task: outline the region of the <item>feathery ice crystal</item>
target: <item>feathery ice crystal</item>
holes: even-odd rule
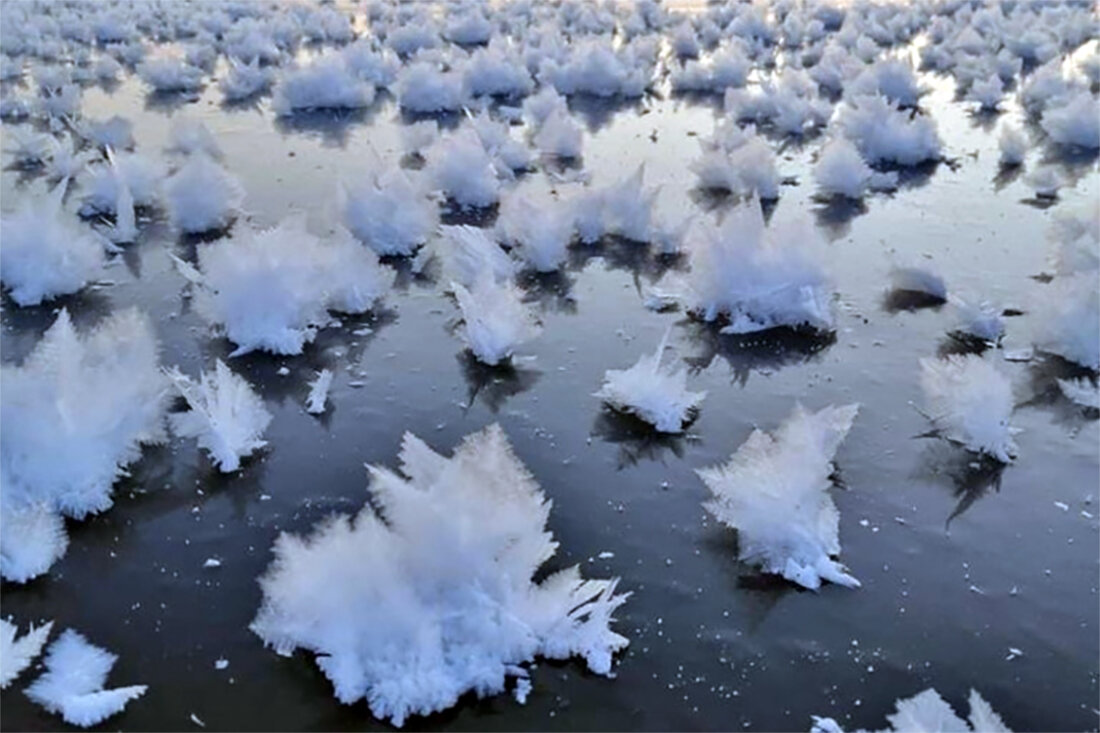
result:
[[[778,574],[806,588],[817,590],[823,579],[852,588],[860,585],[834,557],[840,553],[839,513],[829,493],[835,453],[851,427],[859,408],[856,404],[839,407],[830,406],[812,414],[799,405],[772,435],[756,428],[726,464],[696,471],[715,497],[703,505],[718,520],[738,531],[739,560],[761,567],[764,572]]]
[[[112,485],[140,455],[141,445],[163,441],[167,389],[157,363],[157,343],[148,319],[135,310],[120,311],[104,321],[90,335],[78,336],[65,309],[21,366],[3,366],[0,396],[0,421],[20,428],[6,431],[0,447],[0,468],[3,478],[0,506],[4,530],[0,538],[0,575],[20,583],[45,572],[64,552],[67,542],[60,514],[78,519],[110,508]]]
[[[470,289],[454,281],[451,286],[463,315],[462,335],[467,345],[478,360],[493,367],[513,356],[516,347],[534,337],[538,332],[537,322],[532,312],[522,301],[520,291],[510,280],[496,281],[488,273],[480,275]]]
[[[691,392],[686,389],[687,369],[661,368],[661,360],[666,347],[671,328],[663,337],[655,354],[643,354],[634,366],[624,370],[606,370],[604,384],[594,395],[616,409],[635,415],[642,420],[653,425],[661,433],[680,433],[706,396],[706,392]]]
[[[927,416],[944,438],[961,444],[970,450],[991,456],[1002,462],[1009,463],[1016,454],[1017,448],[1012,438],[1015,429],[1008,424],[1014,406],[1010,381],[988,361],[977,355],[949,355],[943,359],[921,358],[921,384],[925,399]]]
[[[969,697],[970,712],[968,722],[961,719],[932,687],[912,697],[896,700],[896,713],[886,717],[891,726],[881,733],[908,733],[912,731],[950,731],[958,733],[1012,733],[1000,717],[976,690],[971,689]],[[842,728],[831,718],[813,716],[812,733],[844,733]]]
[[[240,469],[240,459],[267,445],[261,436],[272,418],[261,398],[243,377],[234,373],[219,358],[216,362],[214,373],[202,372],[198,384],[175,368],[166,372],[176,390],[186,401],[190,409],[186,412],[169,414],[169,421],[174,432],[181,437],[198,439],[198,445],[209,453],[221,472],[230,473]]]
[[[144,684],[104,690],[107,677],[118,656],[90,643],[81,635],[69,628],[47,650],[45,660],[47,670],[25,692],[30,699],[50,712],[60,714],[67,723],[81,727],[90,727],[122,711],[130,701],[143,695],[148,690]]]
[[[198,233],[225,228],[239,211],[244,199],[244,191],[239,180],[203,152],[196,152],[190,156],[185,164],[167,180],[165,187],[166,197],[172,220],[183,232]]]
[[[338,699],[348,705],[364,698],[373,714],[400,727],[410,715],[424,715],[451,707],[469,690],[483,697],[503,692],[508,677],[517,677],[522,690],[528,688],[526,664],[540,656],[555,659],[583,656],[591,672],[608,675],[614,653],[629,642],[609,628],[613,612],[627,597],[615,592],[617,580],[584,580],[575,566],[554,574],[537,584],[531,581],[540,566],[554,555],[557,544],[545,527],[551,504],[515,454],[500,426],[493,425],[464,439],[450,458],[439,455],[412,434],[406,434],[400,456],[402,476],[381,467],[370,468],[378,513],[367,504],[355,518],[336,516],[324,521],[309,538],[282,533],[274,547],[275,559],[260,582],[265,600],[250,628],[281,655],[302,648],[315,653],[318,666],[331,681]]]
[[[0,618],[0,689],[4,689],[22,673],[39,654],[47,639],[52,628],[53,622],[49,622],[36,628],[32,625],[26,634],[16,640],[17,627],[8,621]]]

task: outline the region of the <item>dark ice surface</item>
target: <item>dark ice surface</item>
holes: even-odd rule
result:
[[[523,352],[537,358],[510,371],[486,369],[467,357],[454,330],[457,309],[436,284],[397,262],[397,286],[380,314],[344,319],[295,358],[253,354],[229,362],[259,389],[273,415],[266,452],[233,476],[221,476],[190,440],[148,450],[116,489],[113,509],[70,527],[71,546],[49,574],[23,586],[3,583],[2,610],[20,624],[52,618],[121,656],[109,682],[150,685],[148,694],[99,727],[131,731],[196,729],[192,713],[213,730],[378,729],[364,702],[342,706],[309,654],[279,657],[247,629],[262,597],[257,582],[279,531],[303,532],[328,513],[357,511],[368,497],[365,462],[394,466],[401,436],[410,430],[447,453],[465,435],[498,420],[554,504],[549,525],[562,545],[551,566],[579,563],[591,577],[622,576],[621,589],[633,592],[614,627],[631,640],[611,679],[589,675],[579,663],[537,663],[529,702],[468,696],[447,713],[408,720],[409,729],[707,729],[808,730],[811,714],[835,716],[845,727],[882,728],[895,700],[934,685],[959,712],[975,687],[1015,730],[1095,729],[1098,724],[1098,433],[1096,416],[1062,398],[1054,378],[1081,373],[1053,357],[1007,362],[1002,354],[1027,347],[1038,324],[1032,312],[1047,285],[1033,277],[1049,270],[1047,232],[1055,212],[1096,210],[1097,161],[1050,156],[1070,182],[1052,207],[1038,207],[1024,179],[998,170],[995,123],[971,116],[941,81],[923,103],[938,121],[949,161],[905,176],[900,192],[869,197],[861,208],[816,202],[809,168],[820,141],[787,144],[778,163],[797,185],[784,185],[772,218],[809,216],[828,240],[828,262],[837,295],[835,340],[785,333],[731,338],[677,313],[654,313],[643,308],[643,289],[676,263],[624,242],[578,250],[563,273],[523,280],[545,329]],[[862,410],[836,458],[843,561],[864,584],[858,591],[827,585],[815,594],[737,563],[735,534],[710,520],[700,505],[708,493],[693,471],[726,460],[756,426],[773,429],[798,401],[811,408],[857,401]],[[140,152],[160,156],[173,115],[188,114],[210,126],[247,191],[245,226],[271,226],[292,210],[307,211],[314,228],[334,220],[336,184],[400,157],[398,109],[386,94],[363,114],[310,114],[275,123],[266,103],[225,109],[212,85],[195,101],[153,98],[130,76],[114,90],[86,89],[84,114],[131,118]],[[952,292],[1019,310],[995,359],[1014,382],[1020,457],[1004,469],[984,464],[958,448],[922,436],[918,358],[969,348],[947,336],[954,323],[950,306],[909,307],[886,293],[893,263],[923,263],[943,274]],[[64,304],[82,329],[122,306],[138,305],[155,320],[164,362],[192,375],[233,350],[193,313],[169,254],[193,261],[196,245],[155,212],[110,271],[112,283],[33,309],[3,301],[3,362],[20,362]],[[617,180],[643,161],[662,210],[715,217],[732,203],[698,194],[688,165],[716,115],[713,100],[651,97],[632,105],[574,102],[588,127],[582,164],[597,185]],[[605,369],[629,366],[672,326],[673,357],[690,366],[689,388],[708,390],[699,418],[683,437],[660,437],[604,410],[593,396]],[[65,725],[24,698],[29,670],[1,698],[5,729],[57,729]],[[308,382],[322,366],[336,371],[328,411],[318,418],[303,411]],[[18,171],[3,171],[3,206],[12,207],[20,188],[45,184]],[[535,190],[555,186],[539,171],[518,184]]]

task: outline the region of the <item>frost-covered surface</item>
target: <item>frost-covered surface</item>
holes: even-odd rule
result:
[[[580,655],[595,674],[609,675],[613,654],[627,645],[627,640],[610,629],[613,612],[627,597],[615,592],[617,580],[583,580],[576,566],[552,574],[537,584],[531,581],[538,568],[553,556],[557,545],[545,527],[551,504],[515,454],[499,425],[468,436],[448,459],[406,432],[400,457],[402,476],[382,467],[371,468],[372,489],[379,511],[367,506],[354,518],[339,514],[321,523],[310,537],[281,534],[274,547],[275,560],[260,581],[265,600],[250,628],[281,655],[301,648],[316,654],[317,664],[332,683],[336,697],[348,705],[364,697],[373,714],[401,727],[410,715],[424,715],[452,707],[466,691],[484,697],[501,693],[509,677],[527,677],[524,665],[541,656],[558,660]]]
[[[25,690],[30,699],[50,712],[58,714],[69,724],[84,727],[93,726],[122,711],[130,701],[142,696],[147,690],[146,685],[141,685],[104,689],[108,675],[118,658],[115,654],[90,643],[80,634],[68,628],[47,650],[45,658],[46,672]]]
[[[827,407],[812,414],[799,405],[772,435],[756,428],[726,464],[696,471],[714,496],[703,506],[721,522],[738,530],[738,559],[811,589],[818,590],[823,579],[852,588],[861,585],[834,557],[840,554],[839,513],[829,493],[834,455],[850,428],[859,409],[856,404],[839,407]]]
[[[172,413],[169,418],[174,434],[184,438],[197,438],[199,447],[207,451],[213,461],[223,473],[230,473],[240,469],[240,459],[250,455],[267,444],[262,435],[272,418],[262,399],[242,376],[233,372],[219,358],[213,373],[202,371],[198,383],[175,369],[167,372],[177,393],[184,398],[189,409],[181,413]]]
[[[186,163],[165,182],[165,195],[172,221],[183,231],[189,233],[200,233],[227,227],[239,212],[244,199],[244,191],[238,179],[203,152],[197,152],[189,157]]]
[[[881,733],[914,733],[924,731],[934,731],[949,733],[1012,733],[1001,718],[975,689],[971,689],[968,700],[970,711],[967,721],[962,720],[934,688],[930,688],[912,697],[896,700],[896,713],[886,716],[890,726]],[[834,719],[813,716],[813,725],[811,733],[845,733]]]
[[[48,192],[40,194],[25,194],[14,213],[0,218],[0,228],[3,234],[3,245],[0,249],[0,279],[14,301],[21,306],[33,306],[58,296],[77,292],[102,274],[105,261],[103,244],[95,234],[62,206],[67,182],[63,181]]]
[[[226,337],[238,345],[231,357],[259,349],[278,354],[297,354],[315,337],[317,329],[329,323],[328,310],[356,313],[367,312],[388,289],[391,280],[372,251],[361,246],[345,230],[326,240],[308,232],[304,216],[292,216],[270,230],[257,231],[243,227],[231,237],[198,248],[198,259],[204,282],[195,302],[208,322],[223,327]]]
[[[691,419],[705,397],[707,392],[692,392],[686,389],[687,371],[673,367],[662,367],[661,363],[669,333],[667,331],[655,353],[642,355],[634,366],[623,370],[606,370],[604,383],[594,395],[616,409],[632,414],[653,425],[658,431],[668,433],[680,433]]]
[[[1010,462],[1015,456],[1018,449],[1012,437],[1016,431],[1009,422],[1014,407],[1010,380],[988,361],[977,354],[961,355],[950,355],[943,359],[921,358],[921,386],[924,394],[926,414],[942,437],[961,444],[970,450],[988,455],[1002,462]]]
[[[53,622],[48,622],[36,628],[32,625],[24,635],[16,640],[17,627],[8,621],[0,619],[0,689],[8,687],[39,655],[51,631]]]
[[[521,291],[509,280],[498,282],[488,275],[481,275],[469,289],[456,281],[451,286],[463,316],[462,336],[467,346],[479,361],[492,367],[513,357],[516,348],[534,337],[538,332],[537,320],[530,308],[523,303]]]
[[[784,326],[828,330],[832,329],[831,291],[817,251],[821,245],[813,229],[798,222],[782,222],[766,230],[759,202],[751,200],[728,213],[721,225],[705,220],[695,220],[687,235],[687,248],[691,270],[678,286],[685,305],[706,321],[714,321],[721,316],[730,320],[724,330],[731,333],[746,333]]]
[[[5,430],[0,452],[3,475],[2,509],[4,530],[0,540],[0,573],[7,579],[22,583],[46,571],[65,551],[66,539],[60,514],[78,519],[110,508],[113,483],[140,454],[142,445],[164,439],[165,381],[158,368],[157,343],[148,319],[135,310],[120,311],[102,322],[93,332],[82,336],[74,330],[68,312],[64,309],[21,366],[4,365],[0,395],[0,418],[5,425],[19,425],[19,430]]]

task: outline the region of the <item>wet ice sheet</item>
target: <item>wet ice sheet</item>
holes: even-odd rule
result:
[[[644,291],[669,264],[628,245],[573,250],[567,271],[524,281],[545,328],[524,350],[537,359],[506,373],[483,368],[461,351],[453,307],[437,283],[412,278],[404,266],[384,314],[344,319],[343,328],[324,330],[300,358],[247,355],[232,362],[258,389],[273,414],[266,455],[226,478],[186,440],[146,452],[109,513],[71,527],[72,545],[50,575],[27,587],[4,586],[4,611],[25,621],[56,617],[120,654],[116,675],[149,684],[148,698],[111,722],[123,729],[178,729],[196,715],[211,729],[347,729],[377,726],[363,706],[342,707],[307,655],[278,659],[246,628],[261,600],[257,583],[278,530],[303,531],[332,511],[355,511],[365,498],[365,463],[390,463],[405,429],[444,449],[497,419],[555,504],[549,526],[562,543],[561,566],[580,561],[595,575],[617,574],[634,597],[619,611],[617,629],[632,640],[613,681],[587,677],[577,665],[545,664],[524,707],[505,697],[476,702],[410,725],[461,729],[806,728],[811,714],[830,714],[848,727],[879,725],[895,700],[934,685],[957,710],[975,685],[1014,729],[1093,728],[1097,690],[1097,422],[1061,397],[1056,380],[1076,373],[1043,359],[999,364],[1017,387],[1020,459],[1006,468],[987,465],[942,443],[914,438],[928,427],[910,403],[920,401],[918,358],[954,348],[945,336],[955,320],[948,308],[888,308],[884,292],[894,262],[929,258],[951,288],[1026,311],[1007,320],[1006,354],[1030,343],[1031,307],[1044,284],[1031,278],[1048,267],[1045,235],[1054,211],[1097,201],[1095,160],[1058,164],[1072,182],[1054,209],[1037,208],[1023,179],[998,176],[995,122],[968,116],[941,83],[923,103],[934,111],[953,164],[910,175],[896,197],[873,196],[863,210],[815,203],[808,162],[818,143],[786,146],[778,165],[800,185],[782,187],[774,218],[809,210],[830,242],[828,259],[839,296],[836,339],[727,337],[677,314],[643,309]],[[708,494],[692,469],[721,462],[758,426],[777,425],[797,398],[811,408],[860,401],[862,412],[837,456],[843,559],[864,588],[806,593],[737,565],[733,535],[707,518],[701,504]],[[391,161],[402,156],[397,110],[386,96],[363,112],[274,120],[266,108],[222,109],[211,87],[193,103],[150,97],[129,78],[110,95],[93,88],[84,93],[85,114],[132,118],[139,150],[158,152],[168,140],[171,114],[186,112],[210,126],[247,193],[244,205],[253,224],[268,227],[296,208],[324,222],[338,177],[361,174],[377,154]],[[710,134],[713,109],[701,100],[647,100],[620,106],[574,102],[587,125],[583,162],[596,184],[614,183],[645,159],[647,180],[663,184],[657,207],[674,214],[729,205],[693,192],[696,136]],[[79,326],[133,303],[150,313],[164,346],[162,360],[192,374],[233,350],[192,312],[169,253],[193,261],[195,244],[159,221],[148,223],[109,275],[114,284],[65,300]],[[684,437],[658,437],[604,411],[592,395],[608,367],[630,363],[671,325],[674,353],[695,371],[688,384],[709,394],[699,418]],[[21,360],[53,319],[53,307],[19,309],[4,301],[3,359]],[[3,693],[5,724],[17,729],[57,726],[13,687]],[[315,417],[302,409],[309,385],[322,367],[335,370],[327,412]],[[4,200],[22,183],[18,171],[3,172]],[[537,173],[520,184],[538,190],[554,185]],[[222,656],[234,660],[229,669],[210,671]],[[1012,107],[1001,119],[1021,121]]]

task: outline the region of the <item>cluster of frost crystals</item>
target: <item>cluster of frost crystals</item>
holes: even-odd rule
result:
[[[691,420],[707,392],[691,392],[686,389],[686,369],[676,370],[672,367],[662,368],[661,361],[670,334],[667,330],[655,354],[643,354],[634,366],[624,370],[606,370],[604,384],[594,395],[616,409],[631,414],[652,425],[661,433],[680,433],[685,425]]]
[[[33,306],[58,296],[77,292],[102,274],[105,258],[103,245],[95,233],[80,223],[75,216],[62,208],[67,182],[63,180],[50,192],[26,197],[15,212],[1,217],[0,228],[3,233],[3,245],[0,249],[0,279],[17,305]]]
[[[323,369],[310,384],[310,390],[307,396],[306,405],[306,411],[311,414],[323,414],[334,374],[330,369]]]
[[[78,519],[110,508],[112,484],[125,473],[124,467],[138,458],[143,444],[163,441],[166,386],[158,365],[157,343],[148,319],[135,310],[122,311],[106,319],[90,335],[78,335],[65,309],[21,366],[3,366],[0,379],[0,422],[19,429],[6,430],[0,448],[0,470],[3,480],[0,508],[4,530],[0,538],[0,575],[20,583],[45,572],[64,552],[67,542],[60,514]]]
[[[834,557],[840,553],[838,511],[829,494],[834,455],[850,428],[859,409],[856,404],[839,407],[830,406],[812,414],[799,405],[772,435],[756,428],[726,464],[696,471],[715,496],[703,506],[720,521],[738,531],[739,559],[770,573],[777,574],[806,588],[817,590],[823,579],[852,588],[860,585]]]
[[[587,94],[603,97],[621,96],[630,98],[642,96],[651,83],[652,71],[647,59],[630,45],[615,49],[609,40],[593,37],[570,45],[566,59],[560,62],[554,59],[544,60],[537,76],[542,83],[551,85],[564,95]]]
[[[691,268],[681,289],[686,306],[709,322],[724,316],[731,322],[722,331],[728,333],[747,333],[779,327],[804,327],[825,331],[833,329],[830,287],[816,250],[821,247],[820,239],[812,227],[804,223],[786,222],[766,230],[759,202],[754,199],[731,211],[720,225],[704,220],[695,220],[685,238]]]
[[[405,67],[398,78],[395,89],[400,107],[411,112],[420,113],[433,113],[459,110],[470,101],[465,79],[459,71],[444,71],[435,64],[424,61],[416,61]]]
[[[1079,217],[1064,216],[1057,219],[1052,230],[1052,236],[1057,245],[1055,257],[1056,277],[1047,285],[1038,307],[1039,322],[1034,341],[1038,348],[1095,371],[1100,370],[1100,289],[1096,286],[1100,265],[1100,226],[1092,212]]]
[[[117,655],[90,643],[80,634],[69,628],[47,650],[45,660],[47,671],[25,690],[27,697],[50,712],[60,714],[67,724],[83,727],[93,726],[122,711],[130,701],[143,695],[148,690],[144,684],[110,689],[103,689],[108,675],[117,660]]]
[[[244,191],[238,179],[203,152],[197,152],[189,157],[186,163],[166,181],[165,188],[166,199],[172,220],[183,231],[189,233],[199,233],[225,228],[238,213],[244,198]]]
[[[532,312],[522,301],[520,291],[510,280],[496,281],[488,274],[484,274],[475,281],[470,289],[454,281],[451,286],[463,315],[462,335],[468,347],[478,360],[493,367],[511,358],[516,348],[534,337],[538,332],[537,322]]]
[[[1067,147],[1075,147],[1093,150],[1100,148],[1100,102],[1087,90],[1082,89],[1053,105],[1047,107],[1042,116],[1041,125],[1055,143]]]
[[[282,533],[274,546],[275,559],[260,582],[265,600],[250,628],[281,655],[302,648],[315,653],[317,664],[334,685],[336,698],[349,705],[364,697],[374,715],[401,727],[410,715],[425,715],[451,707],[468,691],[484,697],[503,692],[508,677],[527,677],[525,665],[539,656],[555,659],[582,656],[593,673],[609,675],[613,654],[629,642],[609,628],[613,612],[627,597],[615,592],[617,580],[584,580],[575,565],[534,584],[532,578],[558,547],[545,527],[551,505],[530,473],[516,457],[501,427],[493,425],[464,439],[449,459],[436,453],[414,435],[406,434],[400,456],[402,476],[383,468],[372,468],[372,489],[378,514],[368,504],[357,517],[335,516],[323,522],[309,538]]]
[[[237,102],[251,98],[255,95],[268,90],[274,82],[274,76],[269,68],[259,66],[258,58],[254,58],[247,64],[231,55],[228,59],[228,70],[225,76],[220,79],[219,87],[226,102]]]
[[[462,208],[480,208],[490,206],[498,202],[500,186],[492,159],[485,149],[476,131],[471,126],[464,126],[453,134],[439,139],[427,152],[427,175],[437,188]]]
[[[518,254],[529,266],[540,272],[550,272],[558,269],[566,262],[567,248],[573,236],[574,224],[564,204],[547,197],[539,198],[520,192],[514,192],[505,197],[501,205],[496,227],[498,233],[504,242],[515,247]]]
[[[261,436],[272,418],[262,399],[242,376],[234,373],[220,359],[216,362],[214,374],[202,372],[198,383],[174,369],[167,372],[177,392],[187,401],[189,411],[170,414],[169,420],[174,432],[184,438],[197,437],[199,447],[205,449],[224,474],[239,470],[240,459],[267,445]]]
[[[498,283],[510,279],[516,272],[517,264],[483,229],[467,225],[440,227],[441,236],[432,241],[430,245],[419,252],[413,264],[414,271],[422,272],[431,259],[439,260],[441,280],[445,283],[459,283],[470,289],[481,277],[488,277]]]
[[[277,354],[297,354],[315,337],[316,329],[329,323],[328,310],[352,313],[366,312],[388,289],[387,271],[372,251],[359,245],[344,229],[331,239],[322,239],[307,231],[305,216],[292,216],[273,228],[257,232],[249,228],[199,249],[198,257],[204,285],[195,303],[208,322],[224,327],[226,337],[238,345],[231,357],[261,349]]]
[[[592,245],[607,235],[617,236],[630,241],[645,243],[651,240],[654,232],[652,224],[654,203],[658,192],[657,187],[644,187],[644,164],[641,164],[631,175],[616,183],[579,194],[572,199],[574,223],[581,242]]]
[[[704,142],[701,156],[689,166],[696,175],[701,188],[711,190],[726,191],[737,194],[754,195],[767,200],[777,199],[779,195],[780,176],[776,164],[775,153],[767,142],[756,134],[750,126],[748,134],[741,136],[729,136],[719,144]]]
[[[338,54],[320,58],[305,66],[285,72],[275,90],[271,106],[276,115],[286,116],[302,110],[327,109],[354,109],[368,106],[374,101],[375,91],[373,85],[361,79],[349,69],[343,57]]]
[[[961,444],[971,450],[988,455],[1007,464],[1016,454],[1017,448],[1012,438],[1016,431],[1009,422],[1013,407],[1012,389],[1009,379],[978,354],[949,355],[943,359],[921,358],[921,386],[924,394],[926,415],[944,438]]]
[[[439,224],[438,206],[426,193],[419,178],[414,181],[405,170],[394,166],[380,175],[373,175],[359,184],[341,188],[341,199],[345,225],[357,237],[368,245],[380,256],[395,255],[408,256],[427,241]]]
[[[814,169],[813,174],[819,190],[824,196],[838,196],[854,199],[862,199],[869,190],[888,190],[896,187],[898,178],[896,173],[877,173],[867,165],[857,147],[846,138],[838,137],[827,143],[823,148]]]
[[[0,689],[4,689],[22,673],[39,654],[48,637],[53,625],[52,621],[36,628],[32,625],[26,634],[16,640],[17,627],[8,621],[0,619]]]
[[[137,72],[141,79],[155,91],[163,93],[193,91],[200,89],[203,83],[203,70],[191,65],[182,58],[172,57],[161,57],[147,60],[137,66]]]
[[[870,164],[894,164],[902,166],[914,166],[926,161],[940,159],[942,143],[933,120],[925,115],[897,108],[884,97],[877,95],[863,95],[851,99],[842,106],[836,121],[847,138],[853,142]]]
[[[881,733],[903,733],[933,731],[958,733],[1012,733],[1001,718],[976,690],[971,689],[969,697],[970,714],[967,721],[960,719],[934,688],[930,688],[912,697],[896,700],[896,713],[886,717],[891,726]],[[812,733],[845,733],[838,723],[831,718],[813,716]]]

